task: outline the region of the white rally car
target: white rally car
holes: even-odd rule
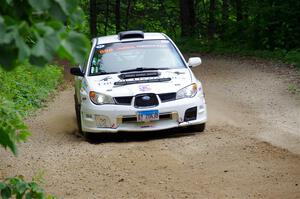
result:
[[[75,76],[75,105],[76,113],[79,129],[83,134],[109,132],[113,133],[121,131],[155,131],[177,127],[190,126],[195,130],[200,132],[204,131],[207,118],[207,113],[205,100],[202,86],[199,80],[195,77],[190,68],[201,64],[201,59],[197,57],[190,58],[187,64],[177,47],[169,37],[162,33],[145,33],[141,31],[125,31],[115,35],[96,38],[92,39],[92,47],[89,56],[85,62],[77,68],[71,68],[70,72]]]

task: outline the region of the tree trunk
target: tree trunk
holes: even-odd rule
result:
[[[222,30],[221,34],[224,35],[227,29],[228,18],[229,16],[228,12],[229,8],[229,4],[228,0],[223,0],[222,9]]]
[[[194,36],[195,30],[195,24],[196,20],[195,19],[194,0],[180,0],[180,10],[181,28],[181,35],[184,37]]]
[[[91,37],[96,37],[97,35],[97,16],[96,5],[97,7],[96,2],[96,0],[90,0],[90,5],[89,9],[90,13],[89,12],[90,16],[90,33]]]
[[[120,0],[116,0],[115,3],[115,18],[116,34],[117,34],[119,33],[121,29],[120,24]]]
[[[243,20],[243,12],[242,8],[243,10],[242,0],[236,0],[236,18],[237,22],[239,22]]]
[[[107,31],[109,19],[109,0],[106,0],[106,9],[105,14],[106,12],[105,16],[106,14],[105,21],[105,30],[104,28],[105,35],[107,35]]]
[[[212,39],[216,31],[215,15],[216,7],[216,0],[210,0],[209,15],[208,33],[208,38],[211,39]]]
[[[126,16],[125,29],[128,30],[129,16],[131,5],[131,0],[127,0],[127,3]]]

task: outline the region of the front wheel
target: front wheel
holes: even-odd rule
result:
[[[81,117],[80,109],[81,109],[80,105],[79,105],[77,100],[76,95],[74,95],[75,107],[76,118],[76,122],[78,127],[79,134],[84,135],[83,131],[82,133]]]
[[[80,135],[84,137],[84,138],[88,140],[91,139],[91,134],[87,132],[82,131],[81,116],[81,112],[80,114],[81,107],[77,100],[76,95],[74,95],[75,105],[76,118],[76,122],[78,127],[78,131]]]
[[[206,127],[205,123],[201,123],[203,124],[199,124],[191,126],[191,129],[196,132],[203,132],[205,129],[205,125]]]

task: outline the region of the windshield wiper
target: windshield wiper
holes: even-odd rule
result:
[[[166,67],[160,68],[154,68],[142,67],[138,67],[138,68],[126,70],[120,71],[120,73],[132,72],[136,71],[140,71],[153,70],[165,70],[170,69]]]
[[[97,72],[99,73],[90,74],[90,76],[104,75],[111,74],[115,74],[119,72]]]

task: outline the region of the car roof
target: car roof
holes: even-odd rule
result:
[[[118,35],[112,35],[106,36],[95,38],[93,39],[97,39],[97,45],[100,44],[112,43],[123,42],[133,41],[148,40],[163,39],[167,39],[166,35],[162,33],[150,32],[145,32],[144,34],[144,38],[136,38],[124,39],[120,40]]]

